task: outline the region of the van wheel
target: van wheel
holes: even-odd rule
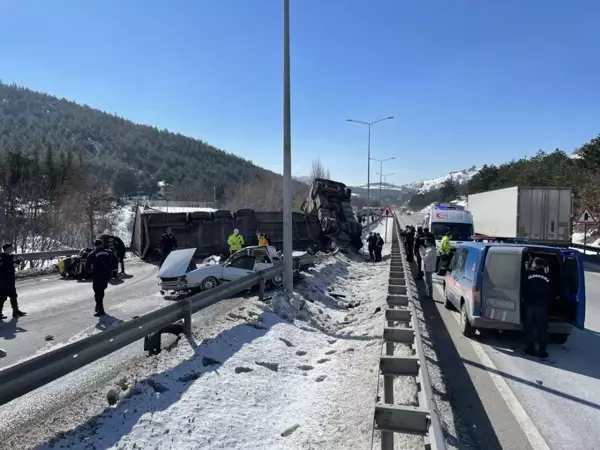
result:
[[[462,334],[466,337],[471,338],[475,335],[475,330],[470,323],[468,319],[467,310],[466,304],[464,302],[461,306],[460,315],[460,325]]]
[[[557,344],[562,345],[560,344],[565,344],[569,337],[569,334],[563,333],[553,333],[549,335],[550,339],[550,340],[553,344]]]

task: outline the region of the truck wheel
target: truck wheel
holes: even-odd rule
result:
[[[282,286],[283,284],[283,274],[279,274],[281,275],[277,275],[270,280],[271,285],[276,288]]]
[[[213,277],[209,277],[205,279],[204,279],[201,284],[201,290],[204,291],[216,288],[219,284],[217,279]]]
[[[461,306],[460,315],[460,325],[462,334],[466,337],[471,338],[475,335],[475,330],[470,323],[468,319],[467,310],[466,304],[464,302]]]
[[[550,341],[554,344],[558,344],[560,345],[565,344],[568,339],[569,335],[570,334],[564,333],[553,333],[549,335],[550,339]]]

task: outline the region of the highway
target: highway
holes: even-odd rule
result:
[[[458,312],[444,309],[442,279],[436,280],[434,301],[423,301],[422,305],[428,324],[433,330],[432,342],[438,353],[445,379],[448,384],[456,422],[474,424],[471,429],[464,428],[464,449],[469,443],[472,448],[535,449],[597,448],[600,441],[600,366],[600,344],[600,269],[590,265],[586,273],[587,311],[585,329],[574,331],[565,345],[549,345],[550,358],[546,361],[524,355],[521,333],[504,333],[488,332],[473,339],[464,338],[459,331]],[[400,216],[401,225],[416,224],[422,221],[422,215]]]

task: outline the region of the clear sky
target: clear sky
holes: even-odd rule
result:
[[[384,165],[384,171],[397,173],[387,181],[401,183],[442,175],[449,171],[531,155],[539,148],[572,150],[600,133],[600,0],[291,0],[293,174],[309,174],[311,161],[319,157],[334,178],[353,184],[366,182],[367,127],[346,122],[346,117],[370,122],[391,115],[396,118],[372,127],[372,157],[397,159]],[[133,120],[193,136],[247,158],[264,167],[282,172],[282,0],[36,0],[0,0],[0,79],[77,101]],[[377,162],[371,177],[380,169]]]

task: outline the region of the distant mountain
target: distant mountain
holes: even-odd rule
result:
[[[292,177],[299,182],[309,185],[312,183],[312,177],[308,175],[297,175]]]
[[[404,186],[405,187],[418,193],[425,193],[440,188],[444,182],[450,178],[459,184],[467,183],[472,177],[478,173],[481,169],[473,166],[471,168],[453,172],[436,178],[420,181],[410,183]]]

